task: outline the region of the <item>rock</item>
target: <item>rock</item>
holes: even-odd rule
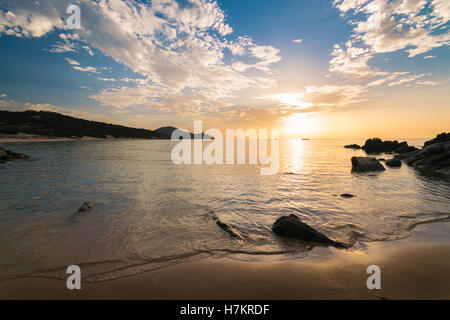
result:
[[[302,222],[298,216],[292,214],[288,216],[283,216],[277,219],[272,227],[272,231],[276,234],[280,236],[284,236],[298,239],[306,241],[317,242],[331,245],[340,248],[348,248],[345,244],[329,239],[329,238],[308,225]]]
[[[386,159],[382,158],[380,158],[376,160],[380,161],[386,161]]]
[[[401,161],[399,159],[395,158],[391,159],[390,159],[385,162],[387,166],[392,167],[401,167]]]
[[[372,139],[367,139],[362,149],[364,149],[366,153],[370,154],[387,153],[403,153],[413,151],[418,149],[412,146],[408,146],[407,142],[403,142],[399,143],[398,141],[383,141],[377,137]]]
[[[25,160],[29,159],[29,156],[23,154],[17,153],[1,148],[0,149],[0,162],[12,161],[17,160]]]
[[[238,232],[234,230],[228,225],[219,220],[217,220],[216,223],[220,228],[226,232],[231,236],[235,238],[242,239],[242,236],[238,234]]]
[[[424,145],[424,146],[428,146],[437,143],[441,143],[445,142],[450,141],[450,133],[444,133],[446,132],[439,134],[433,139],[425,142]]]
[[[341,197],[346,198],[352,198],[355,196],[353,195],[348,193],[344,193],[340,195]]]
[[[349,145],[345,145],[344,148],[351,149],[361,149],[361,147],[359,145],[355,144],[351,144]]]
[[[358,172],[373,171],[384,171],[385,169],[383,165],[376,159],[371,157],[353,157],[351,158],[352,166],[352,171]]]
[[[435,172],[440,174],[449,175],[450,169],[450,133],[443,133],[438,135],[433,139],[426,142],[425,143],[423,148],[417,151],[401,154],[395,157],[395,158],[403,160],[409,165],[417,169],[433,173]]]
[[[91,209],[95,204],[95,202],[85,202],[78,210],[78,212],[87,212],[91,210]]]

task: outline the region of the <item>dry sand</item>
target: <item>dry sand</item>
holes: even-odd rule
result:
[[[445,222],[419,226],[412,237],[397,241],[369,243],[364,250],[346,251],[329,248],[317,248],[312,250],[308,257],[295,260],[274,262],[246,262],[233,260],[226,258],[210,258],[194,262],[188,262],[125,278],[97,283],[82,283],[82,289],[69,291],[64,281],[40,278],[22,278],[0,282],[0,299],[190,299],[358,299],[450,299],[450,223]],[[381,290],[368,290],[366,284],[367,276],[366,269],[372,263],[381,267]]]

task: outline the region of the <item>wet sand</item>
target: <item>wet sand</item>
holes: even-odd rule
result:
[[[24,278],[4,281],[0,282],[0,299],[259,299],[427,299],[450,299],[450,222],[443,222],[418,226],[410,238],[395,241],[366,243],[367,247],[360,250],[346,251],[329,248],[314,248],[307,257],[295,260],[274,262],[248,262],[232,260],[227,258],[210,258],[198,261],[179,264],[158,270],[120,279],[95,283],[82,283],[82,289],[70,291],[66,287],[65,281],[40,278]],[[381,290],[369,290],[366,285],[367,276],[366,267],[375,264],[381,268]]]

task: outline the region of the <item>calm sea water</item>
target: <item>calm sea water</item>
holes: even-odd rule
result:
[[[347,143],[362,143],[362,140],[280,140],[280,169],[278,175],[260,176],[259,167],[252,165],[173,165],[169,154],[175,143],[170,141],[109,141],[34,142],[0,144],[8,149],[30,155],[34,161],[0,164],[0,279],[22,276],[42,276],[66,278],[65,269],[73,263],[82,267],[83,281],[97,281],[126,276],[176,263],[213,256],[227,256],[231,258],[249,260],[266,260],[295,259],[305,256],[312,247],[296,241],[287,241],[274,236],[270,228],[278,216],[295,213],[307,223],[333,238],[353,246],[351,250],[364,250],[364,242],[381,240],[392,240],[408,237],[416,224],[450,218],[450,183],[437,177],[427,177],[404,165],[399,169],[387,169],[384,173],[352,174],[350,157],[365,153],[342,148]],[[214,215],[242,234],[242,241],[232,238],[215,224]],[[96,205],[88,214],[75,214],[84,201],[95,201]],[[338,196],[342,193],[352,193],[355,198],[345,199]],[[421,146],[424,140],[408,140],[411,145]]]

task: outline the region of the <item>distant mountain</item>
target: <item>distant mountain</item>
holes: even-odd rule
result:
[[[170,126],[164,126],[166,127],[162,127],[155,130],[153,131],[169,136],[170,138],[172,134],[175,130],[179,129],[178,128]],[[211,139],[211,136],[208,135],[203,133],[199,134],[195,134],[181,130],[180,131],[188,133],[191,137],[191,139]]]
[[[80,138],[84,136],[88,137],[103,138],[128,138],[151,139],[170,139],[170,135],[150,130],[133,128],[76,118],[53,112],[28,110],[21,112],[0,111],[0,134],[7,135],[16,135],[20,133],[50,137],[67,137]]]

